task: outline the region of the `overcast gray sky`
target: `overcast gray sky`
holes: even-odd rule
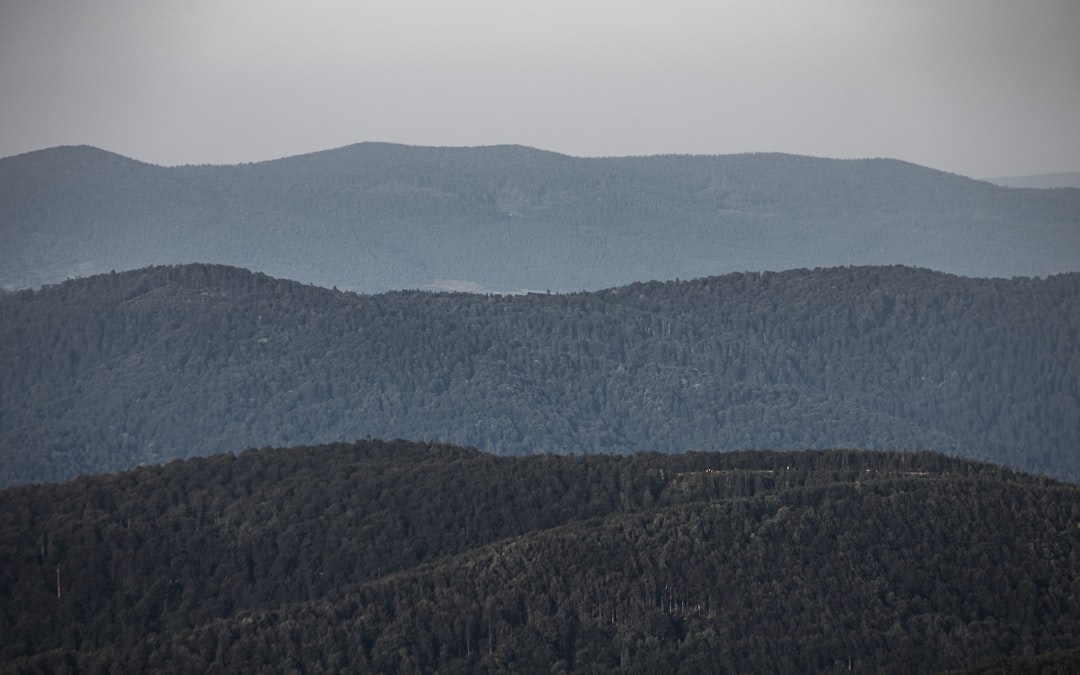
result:
[[[892,157],[975,177],[1080,170],[1080,0],[459,0],[0,0],[0,157],[62,144],[88,144],[161,165],[257,161],[371,140],[430,145],[522,144],[579,156],[774,151],[832,157]]]

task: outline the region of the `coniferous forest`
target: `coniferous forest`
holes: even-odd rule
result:
[[[421,292],[358,295],[298,284],[224,266],[186,265],[95,276],[41,289],[0,294],[0,485],[48,481],[254,447],[350,441],[368,436],[448,442],[502,455],[656,451],[835,448],[942,451],[1068,480],[1080,478],[1080,274],[1044,278],[972,279],[906,267],[862,267],[737,274],[686,281],[642,283],[590,293],[507,296]]]
[[[0,296],[0,555],[0,672],[462,672],[1076,672],[1080,667],[1080,349],[1080,275],[977,280],[897,265],[746,273],[569,294],[488,295],[410,291],[363,296],[277,279],[236,268],[197,264],[106,274]]]
[[[1080,487],[939,454],[830,451],[497,457],[468,448],[407,442],[363,441],[329,446],[254,450],[45,485],[9,488],[0,495],[0,671],[5,672],[716,672],[1025,672],[1076,672],[1080,627]]]

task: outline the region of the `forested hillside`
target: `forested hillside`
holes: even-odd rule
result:
[[[348,441],[369,436],[446,441],[500,454],[819,448],[929,449],[992,461],[1073,481],[1080,478],[1080,273],[1037,279],[972,279],[904,267],[841,268],[722,276],[683,282],[637,284],[593,293],[512,296],[411,292],[363,296],[308,286],[228,267],[193,265],[103,275],[0,297],[0,485],[56,480],[250,447]]]
[[[0,287],[33,287],[67,278],[154,265],[197,262],[229,264],[303,282],[365,292],[419,288],[572,291],[600,289],[643,280],[689,278],[732,272],[859,264],[906,264],[971,276],[1039,276],[1080,270],[1080,190],[1009,189],[893,160],[833,160],[777,154],[577,158],[522,147],[432,148],[366,143],[334,150],[247,165],[155,167],[90,147],[62,147],[0,159]]]
[[[1076,666],[1080,632],[1080,487],[935,454],[838,451],[503,457],[450,446],[367,440],[349,445],[254,450],[54,484],[0,490],[0,672],[592,672],[933,672],[988,664]]]

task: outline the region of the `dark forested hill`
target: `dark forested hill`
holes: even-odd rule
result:
[[[324,152],[247,165],[158,168],[89,147],[62,147],[0,159],[0,287],[25,287],[108,271],[187,262],[224,263],[314,284],[370,292],[414,288],[473,288],[578,291],[653,279],[690,278],[724,273],[852,264],[905,264],[972,276],[1041,276],[1080,269],[1080,190],[1031,190],[1009,189],[893,160],[833,160],[777,154],[577,158],[521,147],[429,148],[367,143]]]
[[[348,441],[370,435],[448,441],[499,454],[819,448],[928,449],[984,459],[1069,480],[1080,478],[1080,273],[1040,279],[972,279],[904,267],[840,268],[714,277],[692,281],[638,284],[592,293],[510,296],[415,292],[362,296],[284,281],[230,267],[191,265],[105,275],[0,296],[0,485],[45,481],[257,446]]]
[[[356,444],[253,451],[0,492],[0,672],[710,672],[933,672],[947,669],[1075,664],[1080,631],[1080,488],[932,453],[808,452],[501,458],[451,446],[369,441]]]

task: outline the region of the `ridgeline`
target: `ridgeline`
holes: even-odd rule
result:
[[[942,451],[1075,481],[1080,477],[1080,275],[1008,280],[971,279],[903,267],[844,268],[723,276],[684,282],[638,284],[594,293],[512,296],[414,292],[361,296],[278,280],[225,266],[190,265],[99,276],[0,297],[0,485],[56,480],[253,447],[400,437],[471,445],[495,454],[673,452],[696,450],[851,448]]]
[[[1043,276],[1080,270],[1080,189],[1011,189],[890,159],[838,160],[778,154],[578,158],[517,146],[438,148],[364,143],[327,151],[245,165],[156,167],[91,147],[59,147],[0,159],[0,288],[35,287],[69,278],[159,265],[198,262],[226,264],[304,282],[362,292],[414,289],[552,290],[562,292],[602,289],[644,280],[687,279],[733,272],[896,263],[979,277]]]

